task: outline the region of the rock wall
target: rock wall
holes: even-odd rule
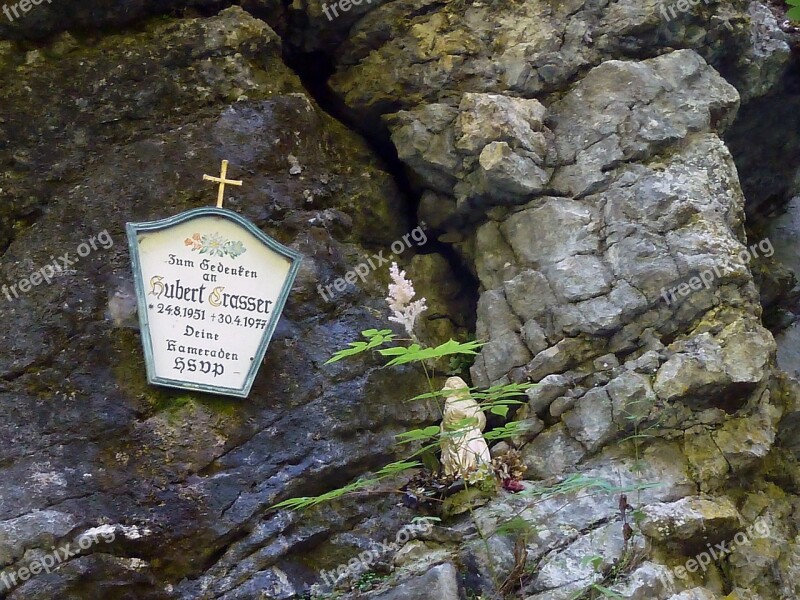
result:
[[[320,576],[397,531],[417,514],[388,493],[345,499],[304,514],[270,511],[277,500],[327,491],[390,461],[395,433],[439,418],[435,405],[402,403],[422,388],[419,373],[382,369],[374,358],[323,366],[326,359],[365,329],[385,325],[385,271],[327,300],[317,290],[424,221],[430,244],[400,257],[434,309],[424,331],[433,340],[473,331],[485,344],[471,370],[473,385],[529,381],[526,434],[494,447],[498,455],[516,445],[527,468],[527,490],[550,489],[552,493],[507,493],[380,558],[371,569],[387,576],[367,596],[382,598],[520,597],[535,600],[599,597],[605,589],[629,600],[764,600],[798,598],[797,382],[776,368],[776,344],[761,308],[791,298],[792,275],[772,259],[761,224],[794,193],[794,134],[774,113],[762,120],[765,107],[787,106],[796,66],[777,16],[760,3],[708,1],[668,19],[658,2],[396,0],[358,4],[329,21],[323,3],[219,2],[114,3],[53,1],[0,30],[0,157],[2,280],[9,286],[104,229],[115,240],[49,283],[0,304],[0,423],[5,441],[0,462],[0,562],[8,573],[89,532],[114,533],[114,541],[82,550],[54,570],[0,589],[9,599],[82,598],[300,598]],[[213,196],[200,177],[225,157],[247,183],[227,203],[306,258],[250,399],[237,401],[149,388],[133,315],[124,222],[156,219],[204,204]],[[689,562],[715,547],[719,551],[701,570]],[[303,84],[328,69],[330,79]]]

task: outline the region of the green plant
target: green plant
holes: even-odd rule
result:
[[[601,597],[623,600],[623,596],[604,586],[600,584],[594,583],[589,586],[589,590],[592,592],[597,592],[603,596]]]
[[[602,569],[603,556],[597,555],[592,555],[583,558],[581,562],[582,567],[591,564],[594,570],[603,578],[599,581],[595,581],[572,595],[569,600],[595,600],[599,598],[623,599],[623,596],[608,587],[608,585],[613,585],[624,575],[631,572],[640,562],[641,556],[634,551],[625,551],[622,557],[609,567]]]
[[[602,563],[603,559],[602,555],[591,555],[583,558],[580,563],[583,567],[591,565],[594,570],[598,572]]]
[[[434,390],[433,366],[438,359],[449,356],[451,369],[455,369],[473,359],[482,345],[477,339],[459,342],[452,339],[435,347],[425,347],[413,333],[414,321],[424,307],[424,298],[412,304],[413,287],[393,265],[394,292],[390,285],[390,297],[393,314],[390,320],[403,324],[409,337],[403,339],[389,329],[371,329],[361,332],[359,340],[349,343],[347,348],[334,353],[326,365],[370,351],[388,359],[384,367],[415,364],[420,366],[427,381],[429,391],[408,400],[416,402],[430,400],[440,401],[452,394],[452,390]],[[661,485],[644,483],[628,486],[616,486],[606,480],[575,473],[555,485],[527,487],[516,494],[528,498],[518,513],[498,525],[492,535],[509,535],[515,538],[515,565],[510,575],[500,580],[490,559],[488,566],[498,595],[502,597],[523,586],[524,578],[532,576],[527,559],[527,540],[534,528],[521,514],[533,505],[563,495],[571,496],[556,512],[563,509],[571,499],[600,494],[620,494],[621,517],[627,528],[627,493]],[[420,466],[438,451],[443,440],[462,435],[466,429],[475,427],[475,417],[461,420],[445,431],[440,425],[431,425],[406,431],[396,436],[398,446],[407,447],[404,459],[390,464],[371,475],[316,497],[293,498],[277,504],[273,508],[305,509],[350,494],[360,493],[366,488]],[[512,407],[525,404],[524,393],[532,384],[524,383],[493,386],[487,389],[467,388],[466,393],[477,402],[481,410],[507,419]],[[575,598],[621,598],[608,587],[637,562],[636,552],[629,549],[626,536],[625,551],[620,559],[603,570],[599,580],[587,585]],[[640,443],[643,438],[650,437],[638,429],[643,419],[633,401],[626,409],[626,418],[633,424],[633,434],[629,438],[634,446],[637,464],[641,460]],[[490,441],[521,435],[521,423],[512,421],[484,432],[484,437]],[[479,492],[486,482],[478,471],[464,478],[464,493]],[[466,505],[488,557],[492,554],[489,542],[474,515],[472,506],[468,500]],[[594,556],[584,559],[599,573],[602,565],[602,556]],[[362,591],[374,583],[374,576],[365,574],[357,585]],[[492,486],[497,487],[492,474]]]
[[[415,342],[407,346],[394,346],[377,350],[380,355],[394,357],[384,366],[392,366],[438,359],[447,356],[459,354],[477,355],[476,351],[482,344],[476,341],[460,342],[451,339],[435,348],[426,348]],[[360,335],[369,341],[350,342],[349,348],[337,352],[324,364],[329,364],[360,353],[370,350],[397,339],[391,330],[380,330],[372,329],[363,331]]]
[[[358,491],[375,484],[385,479],[394,477],[413,468],[421,466],[419,462],[403,461],[397,461],[387,465],[378,471],[371,477],[359,479],[343,487],[325,493],[319,496],[290,498],[273,506],[274,509],[283,508],[288,508],[294,510],[303,510],[335,499]]]
[[[361,332],[361,340],[350,342],[347,348],[337,351],[325,364],[330,364],[368,352],[375,352],[388,359],[384,367],[417,364],[421,366],[430,391],[410,399],[409,401],[438,400],[452,393],[448,390],[434,391],[433,377],[427,366],[444,357],[474,357],[482,343],[474,339],[460,342],[451,339],[435,347],[426,347],[420,343],[414,332],[414,321],[425,308],[425,298],[411,302],[415,294],[412,283],[405,278],[405,274],[393,264],[390,272],[393,282],[389,287],[388,301],[392,314],[388,319],[404,326],[409,337],[401,338],[390,329],[369,329]],[[437,464],[435,454],[443,440],[461,436],[475,424],[475,418],[464,419],[445,432],[438,424],[411,430],[397,435],[397,445],[416,445],[405,459],[389,464],[370,477],[362,478],[345,486],[314,497],[291,498],[276,504],[273,508],[305,509],[350,494],[359,492],[372,485],[422,465],[417,458],[430,468]],[[525,403],[520,399],[530,384],[510,384],[489,387],[486,391],[467,387],[467,392],[479,405],[481,409],[505,418],[512,406]],[[486,440],[497,440],[519,434],[519,427],[512,422],[487,433]]]
[[[800,21],[800,0],[785,0],[788,6],[793,7],[788,10],[787,17],[791,20],[796,21]]]
[[[357,581],[355,582],[354,587],[360,591],[369,591],[387,577],[371,571],[366,571],[360,575]]]
[[[448,365],[449,368],[447,372],[448,375],[457,376],[463,376],[469,373],[470,367],[474,364],[475,356],[473,355],[454,355],[449,358]],[[471,335],[469,335],[466,341],[473,341],[475,338]]]
[[[664,485],[660,483],[638,483],[627,486],[615,485],[604,479],[588,476],[578,473],[570,476],[560,482],[550,485],[540,485],[518,492],[517,496],[533,498],[533,501],[524,503],[520,510],[495,528],[494,535],[515,534],[524,540],[535,528],[523,518],[522,514],[530,509],[533,505],[551,501],[560,496],[568,495],[577,500],[599,494],[625,495],[629,493]],[[593,583],[571,596],[569,600],[594,600],[601,597],[616,598],[615,593],[604,585],[617,580],[623,573],[627,573],[635,567],[641,557],[635,551],[628,549],[623,554],[622,558],[611,567],[603,571],[603,580]],[[598,573],[602,558],[598,554],[583,558],[582,565],[591,564]],[[522,587],[522,576],[529,579],[535,576],[537,565],[526,565],[520,579],[519,587]],[[567,503],[554,510],[553,514],[563,510]],[[505,592],[510,591],[504,584]]]
[[[396,436],[398,446],[413,444],[419,446],[402,460],[390,463],[371,476],[357,480],[343,487],[325,493],[319,496],[292,498],[276,504],[273,508],[286,508],[301,510],[362,490],[386,479],[392,478],[423,465],[416,458],[422,459],[428,453],[437,450],[444,439],[460,436],[466,430],[474,425],[474,419],[462,419],[455,430],[443,431],[439,425],[433,425],[400,433]],[[379,330],[373,329],[360,332],[366,341],[351,342],[349,348],[336,352],[326,364],[372,350],[391,358],[386,367],[417,362],[424,365],[425,361],[455,354],[473,354],[481,344],[475,341],[461,343],[451,340],[434,348],[424,348],[415,342],[406,347],[400,346],[380,348],[385,344],[395,341],[397,337],[389,330]],[[524,403],[518,399],[530,385],[524,384],[508,384],[481,390],[469,387],[469,393],[478,402],[482,409],[504,417],[509,413],[509,407]],[[498,440],[519,434],[519,425],[512,422],[485,434],[486,440]],[[450,392],[444,391],[433,391],[416,396],[408,401],[416,401],[441,398]],[[432,381],[426,370],[430,388]]]

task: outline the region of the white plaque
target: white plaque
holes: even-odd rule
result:
[[[278,243],[238,214],[221,208],[200,208],[160,221],[126,224],[136,284],[140,323],[149,383],[243,397],[248,395],[292,286],[300,261],[299,253]]]

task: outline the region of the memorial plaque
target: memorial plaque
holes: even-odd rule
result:
[[[300,263],[300,254],[272,239],[240,215],[222,208],[199,208],[159,221],[126,224],[136,285],[139,319],[149,382],[153,384],[244,397],[248,395],[290,291]]]

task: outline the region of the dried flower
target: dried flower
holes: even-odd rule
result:
[[[416,294],[411,281],[407,279],[405,271],[400,271],[396,263],[392,263],[390,270],[392,281],[388,287],[389,294],[386,299],[392,312],[388,320],[401,324],[412,338],[415,338],[413,331],[415,323],[419,315],[427,309],[426,298],[412,301]]]
[[[492,462],[495,472],[500,478],[503,484],[503,487],[509,491],[519,491],[519,482],[527,471],[527,467],[522,460],[521,454],[518,450],[511,448],[504,454],[493,458]]]

